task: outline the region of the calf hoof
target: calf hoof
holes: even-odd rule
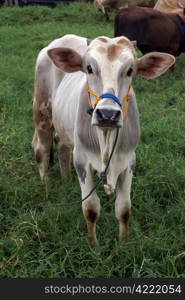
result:
[[[119,242],[121,243],[125,242],[123,243],[128,242],[129,239],[128,232],[127,234],[121,235],[119,235]]]
[[[89,237],[89,243],[91,247],[95,247],[99,245],[99,243],[97,239],[92,237]]]

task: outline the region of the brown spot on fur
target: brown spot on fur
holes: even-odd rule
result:
[[[52,113],[51,104],[49,103],[42,103],[40,106],[39,103],[34,103],[33,108],[33,117],[36,124],[37,125],[41,123],[42,123],[42,128],[46,128],[46,123],[47,125],[47,129],[49,125],[50,128],[51,127],[52,121]]]
[[[106,51],[107,50],[103,47],[99,46],[97,49],[97,51],[101,53],[105,53]]]
[[[45,122],[42,126],[42,129],[45,130],[48,128],[48,124],[46,123]]]
[[[83,164],[79,163],[80,162],[76,162],[75,165],[76,170],[82,182],[85,183],[86,175],[86,171]]]
[[[129,48],[133,53],[135,56],[135,51],[134,47],[132,43],[123,38],[121,38],[117,43],[117,44],[122,46],[124,48]]]
[[[130,46],[129,42],[125,39],[121,38],[123,39],[121,39],[116,43],[118,44]]]
[[[36,160],[38,164],[41,163],[42,159],[42,154],[40,150],[37,150],[35,156]]]
[[[52,157],[49,158],[52,144],[53,129],[52,124],[52,112],[50,100],[51,95],[50,94],[47,87],[47,81],[44,79],[42,79],[42,68],[39,69],[41,70],[37,70],[35,82],[34,100],[33,105],[33,117],[35,124],[35,132],[32,143],[38,165],[41,178],[43,179],[46,173],[48,166],[48,162],[52,160]]]
[[[108,47],[108,50],[107,55],[109,60],[112,61],[119,57],[120,54],[123,49],[121,46],[116,45],[112,45]]]
[[[52,132],[51,130],[47,130],[51,128],[49,127],[46,129],[38,129],[37,132],[38,133],[40,142],[46,146],[44,147],[48,150],[50,150],[50,144],[46,143],[51,140],[49,139],[52,139]]]
[[[47,88],[47,84],[43,81],[39,79],[39,75],[37,75],[35,79],[34,92],[35,97],[38,103],[41,104],[43,101],[44,98],[44,101],[47,101],[49,97],[48,89]]]
[[[104,43],[107,43],[108,41],[108,40],[102,37],[101,37],[97,39]]]
[[[124,223],[128,223],[129,218],[130,214],[130,213],[131,212],[127,211],[123,213],[121,217]]]
[[[87,219],[91,222],[94,223],[95,222],[97,217],[97,213],[91,209],[88,209],[87,215]]]
[[[126,210],[121,214],[120,219],[120,220],[123,225],[124,235],[120,237],[121,241],[123,238],[126,242],[128,239],[129,223],[130,210],[128,210],[130,209]]]
[[[35,90],[34,94],[35,98],[33,104],[33,118],[36,124],[36,126],[42,122],[42,127],[44,126],[45,128],[49,126],[51,129],[52,117],[52,111],[51,104],[49,101],[49,94],[46,85],[37,78],[39,77],[36,77],[35,84]],[[43,125],[46,124],[48,125]]]

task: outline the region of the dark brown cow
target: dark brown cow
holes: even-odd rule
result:
[[[185,52],[185,21],[179,16],[175,14],[168,14],[160,12],[151,8],[146,8],[134,6],[136,7],[132,7],[123,9],[119,12],[115,18],[115,37],[123,35],[132,40],[137,41],[137,46],[143,54],[154,51],[165,52],[177,56],[184,52]]]

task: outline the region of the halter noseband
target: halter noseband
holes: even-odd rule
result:
[[[121,105],[119,98],[116,96],[112,94],[108,93],[105,93],[100,96],[102,98],[100,99],[108,98],[113,100],[121,107],[122,107],[122,103]]]
[[[121,104],[119,97],[118,99],[118,97],[114,95],[109,93],[105,93],[101,95],[98,94],[89,88],[89,84],[87,83],[88,100],[90,108],[88,109],[88,113],[91,114],[100,100],[106,98],[111,99],[117,103],[122,109],[123,120],[124,119],[125,119],[127,115],[128,111],[128,107],[130,98],[129,95],[131,87],[132,86],[129,86],[126,97],[123,100]],[[96,100],[94,106],[92,105],[91,96],[92,95],[96,97]]]

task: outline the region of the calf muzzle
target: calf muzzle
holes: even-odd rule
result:
[[[119,127],[118,125],[120,121],[121,117],[121,111],[119,110],[101,109],[96,109],[95,113],[96,113],[97,122],[97,126],[104,127]]]

